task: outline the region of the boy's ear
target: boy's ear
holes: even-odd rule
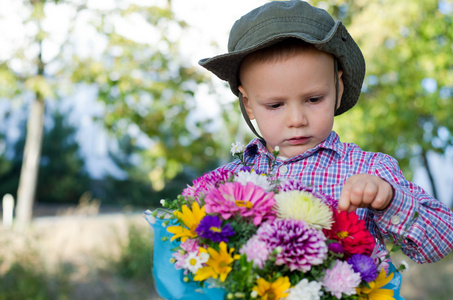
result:
[[[338,70],[338,78],[339,82],[338,93],[338,101],[336,109],[340,108],[342,96],[344,91],[344,84],[342,78],[343,71],[342,70]]]
[[[251,120],[255,119],[252,108],[251,109],[250,101],[243,87],[241,86],[238,87],[238,88],[242,96],[242,101],[245,109],[250,120]]]

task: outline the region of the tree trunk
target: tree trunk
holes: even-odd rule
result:
[[[35,196],[39,167],[43,134],[43,126],[45,105],[45,101],[38,95],[31,105],[31,106],[27,123],[27,129],[25,145],[17,196],[18,195],[16,211],[16,226],[22,230],[28,227],[31,221],[33,204]]]
[[[427,152],[423,149],[422,152],[422,158],[423,164],[427,172],[428,176],[432,189],[433,197],[437,199],[438,199],[437,191],[434,180],[433,175],[428,162]]]

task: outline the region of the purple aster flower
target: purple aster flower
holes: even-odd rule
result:
[[[228,242],[228,237],[234,235],[235,233],[229,223],[222,227],[222,220],[217,216],[206,215],[200,222],[195,230],[198,235],[203,238],[211,240],[215,242]]]
[[[281,247],[282,251],[277,255],[275,264],[279,265],[287,265],[291,271],[298,270],[304,272],[310,271],[312,265],[318,265],[322,263],[327,256],[326,238],[323,233],[315,229],[310,228],[304,221],[287,219],[285,220],[277,220],[265,223],[258,229],[257,234],[261,240],[268,244],[268,248],[273,249],[277,247]]]
[[[292,191],[292,190],[305,191],[310,193],[317,198],[318,198],[324,203],[330,207],[334,210],[337,210],[338,206],[338,201],[336,200],[332,197],[321,192],[313,190],[313,188],[312,187],[308,187],[303,185],[302,182],[293,179],[290,179],[283,181],[278,188],[279,192]]]
[[[344,252],[344,248],[341,244],[336,242],[333,242],[328,245],[328,250],[331,251],[336,254],[343,254]]]
[[[365,280],[366,282],[370,282],[376,279],[378,275],[378,271],[373,259],[373,258],[370,257],[362,254],[354,254],[353,256],[349,258],[347,262],[351,265],[353,269],[356,273],[360,273],[362,280]]]
[[[239,170],[239,171],[250,172],[251,172],[252,168],[249,166],[242,166]]]
[[[183,190],[182,194],[185,198],[192,197],[200,204],[199,198],[207,194],[211,190],[216,187],[221,183],[228,181],[234,173],[224,168],[220,168],[205,174],[202,176],[194,180],[192,186],[188,186]]]
[[[258,153],[258,147],[255,143],[254,145],[252,145],[247,148],[246,149],[246,154],[247,154],[253,157],[254,155],[255,157]]]

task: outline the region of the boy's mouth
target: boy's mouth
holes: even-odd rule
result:
[[[309,141],[310,137],[302,136],[298,137],[295,137],[287,140],[289,144],[296,145],[302,144],[306,144]]]

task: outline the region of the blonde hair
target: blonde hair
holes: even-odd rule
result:
[[[313,45],[305,42],[299,39],[293,38],[287,38],[270,46],[260,49],[249,54],[244,58],[240,66],[239,71],[239,81],[240,81],[242,70],[252,64],[256,62],[261,63],[265,63],[280,62],[293,57],[302,52],[317,50]]]

